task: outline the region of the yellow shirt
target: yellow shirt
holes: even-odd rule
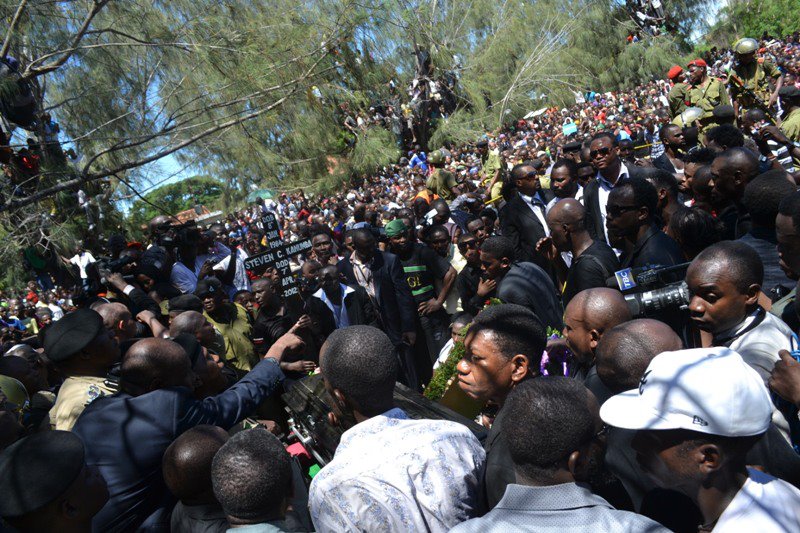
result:
[[[50,412],[50,422],[52,429],[70,431],[85,407],[97,398],[114,394],[116,390],[108,386],[105,382],[105,378],[90,376],[69,376],[64,382],[58,392],[55,403]]]
[[[224,339],[225,343],[225,357],[237,369],[248,372],[257,364],[258,360],[251,338],[252,328],[246,309],[237,303],[230,304],[223,304],[226,309],[225,321],[217,321],[206,312],[204,314],[208,321],[217,329]]]

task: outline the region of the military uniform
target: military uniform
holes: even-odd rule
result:
[[[50,412],[50,424],[53,429],[67,431],[71,430],[81,413],[91,402],[100,397],[111,395],[117,392],[116,388],[111,385],[105,378],[89,376],[71,376],[66,378],[59,390],[55,403]]]
[[[670,90],[667,96],[672,119],[676,117],[688,107],[686,103],[689,97],[689,86],[684,83],[676,83]]]
[[[755,94],[765,102],[769,102],[772,93],[769,84],[770,80],[776,80],[782,75],[775,65],[768,61],[760,61],[756,60],[746,65],[740,64],[735,64],[731,70],[730,74],[740,79],[745,88],[752,90]],[[755,101],[750,97],[746,95],[744,90],[738,86],[735,82],[730,82],[731,97],[739,103],[741,116],[747,110],[755,107]]]
[[[781,129],[784,133],[792,142],[796,143],[800,142],[800,107],[797,107],[791,111],[781,125]]]
[[[457,186],[457,182],[453,173],[436,167],[433,172],[428,178],[425,186],[431,191],[446,201],[452,201],[455,197],[451,189]]]
[[[487,185],[499,168],[502,169],[502,162],[499,153],[493,151],[489,151],[486,160],[482,161],[483,175]],[[502,179],[498,179],[490,192],[491,198],[499,197],[502,189]]]
[[[225,357],[234,367],[241,371],[248,372],[258,363],[258,357],[255,352],[251,337],[252,327],[250,323],[246,309],[239,304],[229,304],[222,304],[225,309],[226,319],[217,321],[206,312],[203,313],[206,318],[224,338],[225,350]]]
[[[689,94],[689,101],[691,106],[700,108],[704,112],[702,118],[700,119],[701,131],[705,131],[714,125],[713,109],[720,105],[730,105],[730,100],[723,84],[720,80],[713,78],[709,78],[698,86],[691,87]]]

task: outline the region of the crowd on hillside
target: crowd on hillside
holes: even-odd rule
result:
[[[573,107],[541,109],[469,144],[425,150],[413,144],[401,160],[326,196],[292,191],[259,200],[211,224],[181,223],[166,214],[150,221],[143,243],[119,234],[91,238],[68,251],[26,249],[21,259],[32,276],[27,286],[0,292],[0,529],[31,531],[536,531],[800,531],[800,353],[797,348],[800,314],[795,302],[800,269],[800,35],[779,39],[744,39],[627,91],[581,94]],[[285,414],[284,393],[320,373],[328,423],[343,430],[331,462],[314,466],[314,439],[297,439]],[[448,387],[478,404],[481,431],[453,420],[418,419],[395,404],[396,382],[420,393],[450,362],[456,363]],[[251,258],[309,239],[309,250],[258,269]],[[285,290],[289,277],[297,281],[297,293]]]

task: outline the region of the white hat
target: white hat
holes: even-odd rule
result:
[[[651,430],[684,429],[713,435],[733,437],[758,435],[766,431],[770,423],[772,403],[764,382],[757,372],[748,365],[737,352],[724,347],[714,347],[660,353],[651,361],[641,379],[639,388],[614,395],[602,405],[600,412],[602,420],[612,426],[628,429],[647,429]]]

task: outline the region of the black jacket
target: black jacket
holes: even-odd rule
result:
[[[548,262],[543,256],[536,252],[535,247],[538,241],[546,236],[545,229],[540,221],[520,195],[516,194],[500,211],[499,216],[502,235],[510,240],[514,245],[517,261],[530,262],[537,264],[546,270],[550,269]],[[541,190],[540,194],[546,205],[553,197],[552,192],[548,190]]]
[[[417,313],[417,307],[407,283],[400,260],[393,254],[376,250],[372,263],[372,271],[375,294],[375,303],[378,309],[381,326],[393,343],[397,346],[402,343],[402,332],[415,332],[415,320]],[[339,271],[345,276],[347,284],[353,286],[358,285],[350,258],[347,256],[338,263]]]
[[[349,287],[354,290],[344,296],[344,306],[347,313],[349,326],[360,325],[378,326],[377,316],[367,293],[361,286]],[[333,312],[316,294],[307,300],[307,311],[312,320],[317,322],[323,338],[327,338],[337,327]]]
[[[605,234],[605,220],[602,214],[599,203],[599,182],[595,179],[591,179],[584,188],[583,204],[586,210],[586,226],[587,230],[593,239],[598,240],[606,241]]]
[[[504,276],[498,282],[496,292],[497,297],[503,302],[521,305],[531,310],[539,319],[544,327],[549,327],[561,331],[563,325],[562,321],[563,309],[557,296],[555,286],[546,272],[535,264],[523,262],[515,262]]]
[[[482,310],[485,299],[477,296],[477,291],[480,280],[481,271],[481,267],[473,267],[466,265],[457,276],[456,281],[456,289],[458,292],[463,310],[475,316]]]
[[[652,265],[671,266],[685,262],[682,251],[676,242],[653,224],[647,231],[645,235],[637,241],[634,247],[630,252],[626,252],[620,259],[620,268],[637,268]]]
[[[516,482],[515,467],[509,451],[505,436],[502,430],[504,412],[502,407],[497,414],[484,444],[484,449],[486,453],[486,465],[484,471],[483,489],[484,491],[482,504],[486,510],[490,510],[497,505],[504,495],[507,485]]]

